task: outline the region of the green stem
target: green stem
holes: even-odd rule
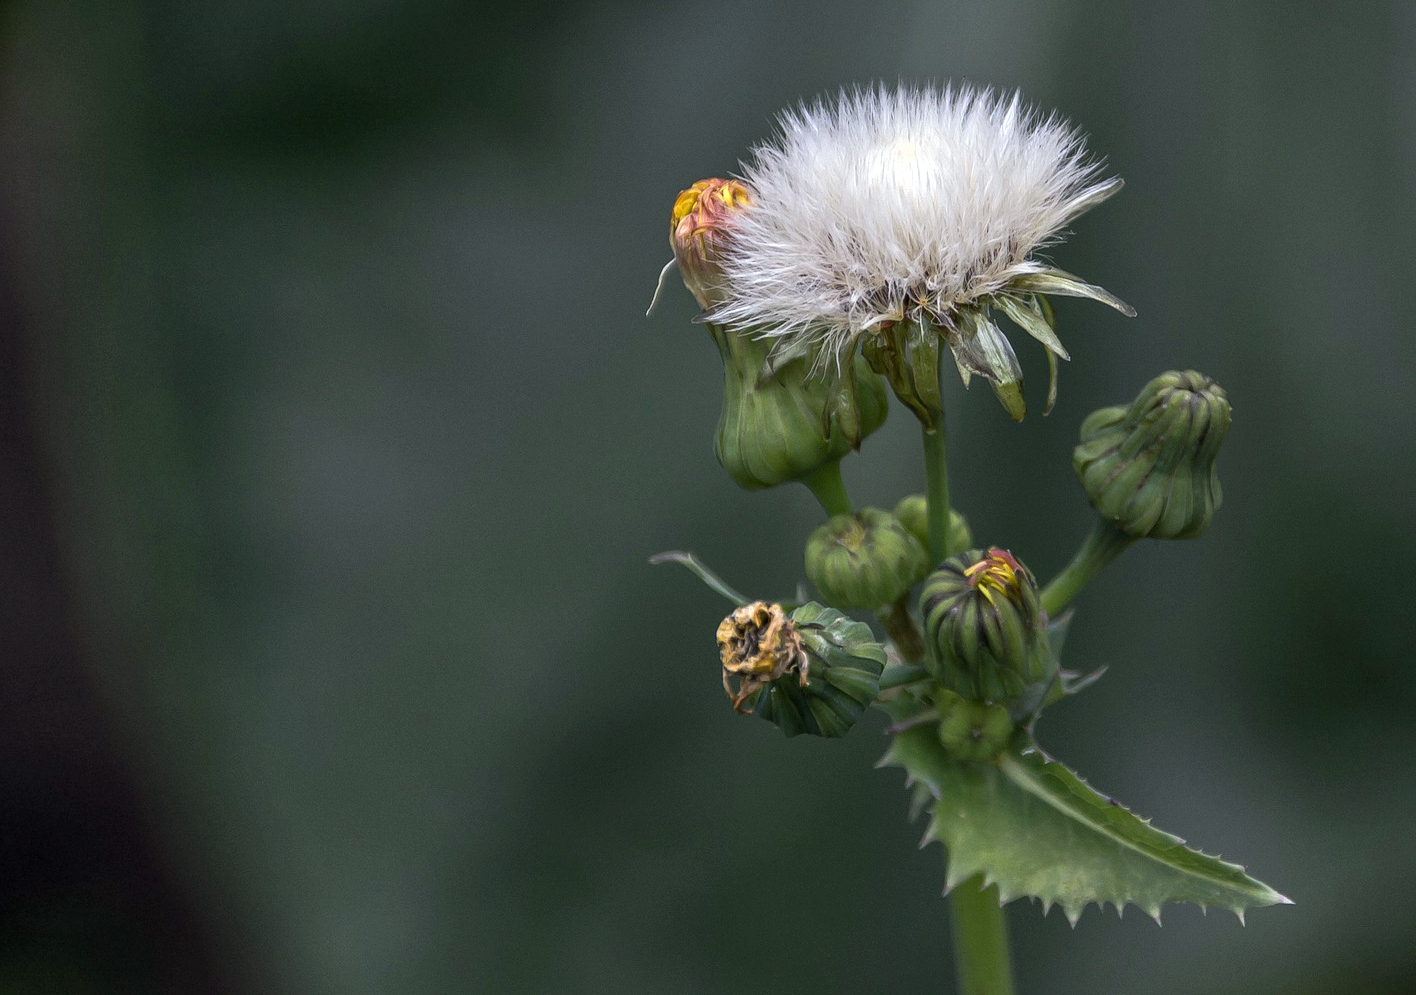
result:
[[[1135,538],[1126,534],[1104,519],[1099,518],[1095,527],[1069,564],[1045,586],[1041,594],[1042,606],[1049,616],[1053,617],[1102,570],[1134,542]]]
[[[937,565],[947,558],[951,551],[948,547],[949,503],[948,474],[943,414],[940,410],[938,417],[938,427],[932,432],[923,429],[926,479],[927,525],[930,562]]]
[[[925,659],[925,649],[923,640],[909,613],[909,594],[908,592],[892,605],[880,611],[879,616],[889,637],[894,644],[902,660],[909,664],[919,664]]]
[[[977,876],[956,886],[950,894],[956,972],[959,995],[1011,995],[1014,991],[1004,910],[1000,907],[997,886],[981,888],[982,878]]]
[[[854,510],[841,476],[839,461],[831,461],[802,478],[802,482],[810,489],[829,516],[849,514]]]

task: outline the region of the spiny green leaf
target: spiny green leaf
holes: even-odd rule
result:
[[[1187,901],[1230,909],[1242,920],[1246,907],[1290,903],[1288,899],[1245,873],[1244,868],[1185,847],[1182,839],[1155,828],[1085,783],[1071,770],[1045,756],[1024,733],[992,763],[970,764],[953,760],[943,749],[932,725],[907,730],[896,737],[880,766],[902,766],[915,790],[912,808],[919,805],[918,784],[926,785],[935,800],[924,843],[937,840],[949,851],[946,890],[979,873],[987,884],[998,884],[1001,901],[1027,896],[1041,900],[1045,912],[1056,903],[1074,925],[1088,903],[1114,903],[1119,913],[1130,902],[1158,920],[1164,902]]]

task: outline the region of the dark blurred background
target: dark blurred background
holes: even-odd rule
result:
[[[1011,546],[1045,578],[1064,564],[1091,521],[1068,461],[1079,419],[1167,368],[1199,368],[1226,386],[1236,411],[1220,466],[1226,504],[1202,542],[1140,545],[1081,597],[1068,665],[1112,668],[1096,688],[1048,714],[1041,740],[1100,786],[1205,849],[1239,859],[1298,904],[1234,917],[1172,906],[1164,923],[1090,910],[1077,928],[1022,901],[1010,909],[1023,992],[1401,992],[1416,989],[1416,795],[1412,645],[1415,332],[1408,298],[1416,252],[1416,7],[1409,3],[923,2],[526,3],[493,7],[442,0],[8,1],[0,15],[0,992],[102,993],[793,992],[945,990],[950,969],[940,848],[917,851],[899,771],[877,771],[879,715],[841,742],[793,740],[731,713],[720,689],[713,633],[726,605],[678,568],[649,568],[649,553],[687,546],[749,593],[789,594],[818,511],[802,487],[740,493],[711,457],[720,364],[681,287],[645,320],[677,190],[732,169],[782,106],[856,82],[955,79],[1012,88],[1081,125],[1127,190],[1083,220],[1054,258],[1137,306],[1135,321],[1083,301],[1058,304],[1070,363],[1055,414],[1013,425],[986,391],[949,388],[953,493],[982,541]],[[900,409],[846,471],[858,501],[885,505],[921,485],[913,421]],[[1024,348],[1036,408],[1042,350]]]

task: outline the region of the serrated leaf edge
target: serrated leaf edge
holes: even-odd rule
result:
[[[1150,860],[1157,860],[1156,855],[1121,835],[1107,831],[1106,827],[1084,813],[1070,808],[1040,788],[1026,773],[1018,758],[1005,751],[997,760],[998,768],[1012,783],[1067,816],[1075,819],[1097,832]],[[1175,845],[1189,852],[1214,861],[1226,868],[1238,872],[1267,893],[1250,905],[1294,904],[1291,900],[1262,882],[1248,876],[1245,866],[1223,860],[1220,856],[1206,853],[1200,849],[1187,846],[1184,838],[1153,826],[1151,819],[1138,816],[1131,810],[1109,799],[1116,806],[1159,834],[1172,840]],[[1084,778],[1032,745],[1023,754],[1036,753],[1046,767],[1060,768],[1090,790],[1096,791]],[[1161,926],[1161,911],[1159,907],[1146,908],[1137,905]],[[1188,876],[1204,879],[1191,868],[1169,866]],[[1229,907],[1243,926],[1245,906]],[[1124,907],[1132,902],[1112,903],[1117,907],[1119,918]],[[1086,903],[1074,918],[1068,914],[1074,928]],[[1207,913],[1207,905],[1195,901],[1203,913]],[[1098,907],[1103,910],[1108,901],[1098,901]]]
[[[993,763],[1011,783],[1095,832],[1123,845],[1147,859],[1162,862],[1156,855],[1087,818],[1083,818],[1020,775],[1019,757],[1035,754],[1045,766],[1058,768],[1100,798],[1106,797],[1109,802],[1188,852],[1213,861],[1238,872],[1266,893],[1247,905],[1225,906],[1245,926],[1245,908],[1296,903],[1269,886],[1247,875],[1245,867],[1185,845],[1185,839],[1150,825],[1152,821],[1136,815],[1109,796],[1103,796],[1082,777],[1044,752],[1029,739],[1018,751],[1018,758],[1006,751]],[[1074,929],[1086,908],[1093,903],[1103,910],[1107,904],[1113,904],[1120,919],[1126,905],[1134,905],[1161,926],[1161,906],[1146,907],[1132,901],[1090,900],[1079,905],[1019,891],[1014,894],[999,883],[999,905],[1024,897],[1040,901],[1045,917],[1054,905],[1060,908]],[[997,883],[988,868],[967,866],[957,859],[944,838],[936,833],[936,821],[932,816],[919,845],[921,849],[937,841],[948,855],[943,895],[976,875],[983,875],[983,888]],[[897,748],[898,738],[874,766],[878,768],[897,767],[905,771],[907,790],[924,784],[937,805],[941,798],[940,786],[923,774],[916,775]],[[911,821],[917,818],[927,804],[921,804],[917,791],[911,802]],[[1166,865],[1188,876],[1204,879],[1191,869]],[[1206,915],[1209,907],[1206,903],[1192,902]],[[1004,761],[1014,768],[1011,772]]]

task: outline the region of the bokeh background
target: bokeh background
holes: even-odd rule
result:
[[[1013,89],[1079,123],[1127,189],[1083,220],[1054,258],[1136,305],[1134,321],[1087,302],[1058,303],[1070,363],[1055,413],[1013,426],[986,390],[949,387],[954,495],[982,540],[1011,546],[1045,578],[1065,563],[1091,517],[1068,463],[1078,421],[1166,368],[1200,368],[1228,388],[1236,416],[1220,465],[1226,504],[1202,542],[1140,545],[1084,594],[1069,645],[1070,666],[1112,668],[1092,691],[1048,713],[1041,740],[1107,791],[1206,849],[1239,859],[1298,904],[1234,917],[1172,906],[1164,922],[1091,910],[1076,928],[1024,901],[1009,908],[1023,992],[1388,993],[1416,988],[1416,682],[1409,659],[1416,550],[1412,229],[1416,229],[1416,7],[1409,3],[888,0],[468,4],[449,0],[7,0],[0,16],[0,992],[104,993],[793,992],[946,990],[950,969],[940,848],[917,851],[899,771],[877,771],[879,715],[841,742],[790,740],[726,707],[711,635],[726,605],[679,568],[647,566],[654,551],[690,547],[750,593],[791,593],[817,509],[803,488],[740,493],[710,455],[721,384],[717,356],[680,287],[646,320],[674,194],[695,179],[730,172],[783,106],[857,82],[954,78]],[[858,501],[886,505],[921,485],[912,420],[900,409],[845,472]],[[1020,348],[1038,401],[1042,350]]]

